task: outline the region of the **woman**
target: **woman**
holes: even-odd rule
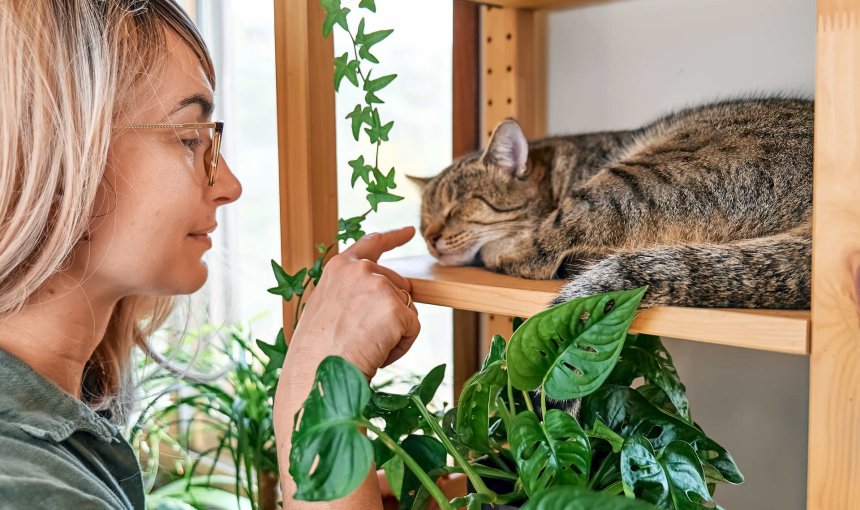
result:
[[[222,125],[211,122],[215,78],[206,47],[190,21],[171,0],[1,0],[0,5],[0,253],[0,508],[64,508],[87,509],[144,508],[141,475],[132,451],[114,425],[123,422],[132,403],[129,359],[133,348],[146,346],[147,336],[161,325],[171,307],[169,296],[191,293],[203,285],[208,271],[201,258],[210,247],[217,209],[238,199],[242,187],[218,151]],[[420,329],[406,280],[375,263],[380,254],[407,241],[412,229],[368,236],[330,261],[294,335],[276,400],[276,429],[286,508],[379,508],[379,489],[371,472],[361,489],[335,504],[307,504],[292,501],[293,486],[286,476],[292,418],[309,390],[317,364],[327,355],[337,354],[355,363],[369,377],[408,349]]]

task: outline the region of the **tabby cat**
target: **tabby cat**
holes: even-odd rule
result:
[[[810,307],[813,132],[813,102],[800,98],[754,98],[719,102],[678,111],[638,129],[552,137],[528,142],[516,121],[506,119],[496,127],[487,150],[462,157],[427,183],[423,193],[421,229],[431,254],[446,265],[482,265],[494,271],[533,279],[568,278],[556,302],[607,291],[649,285],[643,305],[796,309]]]

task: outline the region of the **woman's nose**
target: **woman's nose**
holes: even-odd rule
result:
[[[213,188],[215,199],[217,205],[225,205],[235,201],[242,195],[242,185],[230,168],[226,160],[222,155],[218,164],[218,169]]]

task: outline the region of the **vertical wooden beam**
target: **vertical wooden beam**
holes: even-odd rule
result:
[[[324,13],[317,0],[274,0],[280,198],[281,204],[281,228],[282,266],[290,273],[311,265],[316,255],[314,246],[319,243],[329,244],[335,239],[337,232],[337,204],[335,111],[333,77],[333,43],[331,38],[323,38],[321,32]],[[291,332],[294,302],[284,305],[285,333]]]
[[[478,5],[464,0],[453,0],[453,19],[452,134],[452,156],[456,158],[480,148],[480,131],[479,86],[480,82],[479,59],[479,48],[480,26]],[[453,310],[453,375],[454,397],[458,397],[465,381],[478,369],[480,361],[478,356],[479,316],[473,312]]]
[[[510,116],[518,120],[528,138],[536,138],[544,135],[546,128],[546,77],[545,60],[546,46],[545,15],[528,9],[501,8],[484,6],[482,10],[483,37],[482,42],[482,136],[486,140],[497,123]]]
[[[852,0],[818,0],[816,99],[815,112],[813,268],[808,487],[807,509],[815,510],[860,508],[860,363],[860,203],[857,198],[860,182],[860,95],[857,88],[860,76],[860,4]]]

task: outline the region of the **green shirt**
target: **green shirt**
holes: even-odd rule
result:
[[[54,508],[84,510],[144,509],[144,499],[141,472],[132,448],[114,425],[81,402],[38,374],[17,358],[0,349],[0,509]]]

